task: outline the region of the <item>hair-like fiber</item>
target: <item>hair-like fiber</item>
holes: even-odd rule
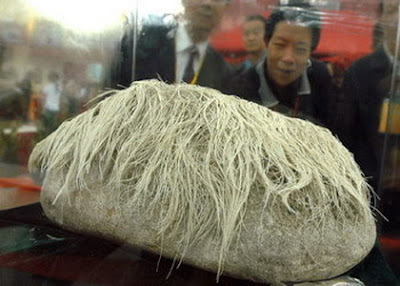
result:
[[[159,237],[175,236],[182,243],[177,257],[183,258],[188,247],[209,236],[214,237],[220,247],[218,276],[222,273],[225,256],[228,250],[240,235],[249,197],[254,192],[263,194],[265,213],[273,221],[288,215],[299,217],[299,228],[307,224],[323,225],[325,216],[336,216],[338,225],[356,221],[362,223],[370,214],[368,186],[352,156],[328,130],[303,120],[290,118],[274,112],[266,108],[233,96],[226,96],[213,89],[187,85],[169,85],[156,80],[135,82],[127,89],[117,92],[75,118],[62,124],[56,131],[37,145],[31,155],[29,165],[31,171],[39,167],[43,172],[67,170],[64,184],[57,195],[69,196],[69,191],[92,192],[87,182],[93,168],[101,170],[98,181],[120,191],[125,200],[112,202],[126,204],[126,210],[141,209],[147,214],[159,216]]]

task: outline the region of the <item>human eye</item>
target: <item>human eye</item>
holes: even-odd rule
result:
[[[300,45],[295,48],[296,53],[301,54],[306,54],[308,52],[308,48],[307,47],[303,45]]]
[[[296,52],[299,54],[303,54],[307,53],[307,49],[305,48],[296,48]]]
[[[280,48],[282,48],[286,45],[282,42],[273,42],[273,44],[274,46]]]

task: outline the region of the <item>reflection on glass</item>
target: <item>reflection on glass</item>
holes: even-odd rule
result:
[[[0,149],[4,159],[10,163],[23,164],[27,162],[27,157],[33,144],[55,129],[62,121],[77,114],[85,109],[85,103],[100,92],[107,84],[108,73],[121,35],[122,21],[131,14],[127,1],[114,1],[110,3],[101,3],[90,1],[64,1],[60,2],[48,1],[5,1],[1,1],[0,29],[0,127],[12,129],[8,134],[1,133],[4,140]],[[27,148],[27,153],[18,155],[19,148]],[[30,131],[21,132],[21,128]]]

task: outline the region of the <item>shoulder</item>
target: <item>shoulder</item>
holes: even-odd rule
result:
[[[158,49],[168,40],[172,40],[175,36],[175,32],[177,28],[178,24],[176,21],[167,21],[161,18],[150,19],[145,19],[142,26],[139,30],[137,35],[138,39],[138,44],[139,48],[152,49]],[[131,28],[131,34],[137,28],[133,25]]]
[[[227,76],[232,77],[237,74],[238,74],[239,68],[239,67],[227,62],[221,53],[213,48],[212,46],[208,45],[206,52],[206,55],[204,61],[204,65],[211,69],[209,70],[214,70],[220,74],[222,76]]]
[[[232,78],[232,81],[236,83],[236,85],[249,86],[255,86],[258,88],[260,84],[260,79],[255,67],[253,65],[253,67],[246,69],[240,69],[239,67],[236,73]]]
[[[149,48],[154,47],[159,47],[160,44],[166,40],[171,39],[174,37],[174,31],[175,27],[171,25],[163,25],[155,24],[153,25],[147,25],[143,26],[138,35],[141,45],[145,46]]]
[[[325,87],[331,84],[331,76],[327,68],[326,63],[323,62],[318,60],[312,59],[311,60],[311,65],[307,70],[307,76],[309,77],[310,83],[313,86],[318,86]]]
[[[144,25],[140,30],[139,35],[141,37],[158,37],[156,36],[162,37],[166,37],[169,32],[173,29],[175,28],[175,26],[170,24],[167,25],[163,24],[146,24],[148,25]]]
[[[233,77],[230,84],[230,92],[244,99],[255,102],[260,102],[259,93],[258,95],[258,90],[260,86],[260,81],[259,76],[255,68],[253,67]]]
[[[153,25],[145,25],[139,32],[136,50],[136,58],[139,60],[147,60],[153,58],[155,54],[159,53],[160,49],[167,47],[172,47],[175,35],[174,31],[174,27],[170,26],[155,24],[157,25],[151,24]],[[128,52],[131,52],[132,48],[128,47],[129,48]],[[133,44],[133,41],[129,42]]]
[[[244,71],[240,76],[243,80],[255,83],[257,85],[261,84],[260,83],[260,77],[256,70],[255,66],[252,67]]]
[[[326,63],[323,62],[315,59],[310,59],[311,63],[311,65],[308,69],[308,73],[316,76],[323,77],[329,77],[329,73],[327,68]]]
[[[212,61],[215,63],[222,64],[224,64],[228,65],[228,64],[225,60],[220,52],[216,50],[209,44],[208,44],[206,52],[206,56],[207,60]]]
[[[242,63],[240,66],[241,70],[243,70],[244,71],[249,69],[255,65],[248,59],[243,62]]]
[[[379,72],[383,71],[381,70],[386,70],[390,64],[388,58],[383,49],[382,47],[381,49],[379,49],[373,53],[363,57],[357,60],[349,67],[348,72],[349,73],[354,73],[360,76],[367,75],[370,73]]]

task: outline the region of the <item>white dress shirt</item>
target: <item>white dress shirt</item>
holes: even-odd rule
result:
[[[44,108],[44,109],[56,112],[60,111],[61,92],[60,88],[57,83],[53,82],[51,82],[44,86],[44,87],[42,91],[45,97]]]
[[[184,73],[187,64],[189,60],[191,47],[194,45],[190,38],[185,26],[185,23],[180,23],[176,31],[175,44],[176,67],[175,74],[175,83],[181,83]],[[201,68],[206,52],[208,41],[202,41],[204,42],[197,43],[196,47],[199,53],[199,56],[195,58],[194,63],[194,70],[195,74],[198,74]]]

